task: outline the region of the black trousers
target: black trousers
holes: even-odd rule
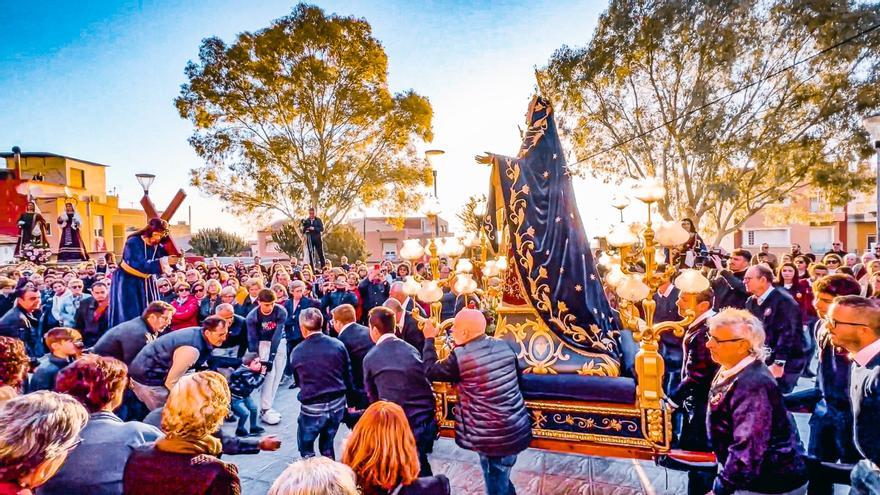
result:
[[[325,256],[324,255],[322,238],[318,235],[313,237],[308,235],[306,237],[307,242],[310,246],[309,252],[310,258],[310,262],[314,268],[321,270],[326,264]]]
[[[433,452],[433,446],[437,437],[438,429],[436,420],[432,419],[428,421],[413,427],[413,431],[419,456],[420,469],[419,474],[420,477],[433,476],[432,470],[427,455]]]

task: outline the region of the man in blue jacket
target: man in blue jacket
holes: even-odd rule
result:
[[[305,340],[295,349],[291,358],[291,364],[294,376],[300,387],[298,398],[301,404],[297,433],[297,445],[302,458],[315,456],[314,443],[317,438],[321,455],[334,459],[334,439],[346,409],[346,396],[351,388],[351,375],[349,357],[344,345],[339,340],[322,333],[323,318],[318,308],[307,308],[300,314],[300,327]]]

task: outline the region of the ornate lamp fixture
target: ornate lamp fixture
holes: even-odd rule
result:
[[[649,411],[646,416],[648,436],[654,442],[661,442],[663,438],[662,412],[662,381],[664,374],[664,363],[658,351],[660,335],[666,331],[671,331],[682,337],[686,328],[694,319],[694,312],[689,312],[679,321],[654,323],[655,306],[654,295],[660,286],[669,281],[675,273],[675,267],[671,263],[659,274],[656,267],[665,260],[664,248],[677,247],[687,242],[690,234],[677,222],[666,222],[652,223],[652,205],[665,197],[665,188],[657,178],[647,178],[635,189],[634,196],[648,206],[647,224],[617,224],[606,237],[608,244],[616,249],[616,255],[602,258],[602,262],[609,270],[605,277],[605,283],[613,288],[620,299],[619,308],[621,323],[626,328],[632,330],[634,339],[641,345],[636,357],[635,366],[638,377],[637,392],[640,407]],[[674,283],[682,292],[697,293],[709,287],[709,281],[697,270],[683,270]],[[625,206],[620,199],[613,206],[622,212]],[[635,270],[638,265],[644,265],[644,274]]]

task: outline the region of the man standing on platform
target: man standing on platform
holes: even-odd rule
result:
[[[531,422],[519,387],[517,357],[508,343],[485,334],[486,320],[480,310],[464,309],[456,315],[451,332],[456,346],[446,359],[439,361],[435,348],[435,339],[440,330],[431,322],[427,322],[424,327],[425,342],[423,352],[426,374],[431,381],[452,382],[457,388],[460,402],[456,414],[455,441],[461,448],[478,452],[488,495],[514,495],[516,491],[510,479],[511,470],[519,453],[528,448],[531,441]]]
[[[302,221],[302,231],[305,235],[305,239],[310,262],[313,267],[319,270],[324,267],[326,263],[323,250],[322,239],[322,235],[324,228],[322,221],[315,214],[315,207],[309,208],[309,217]]]

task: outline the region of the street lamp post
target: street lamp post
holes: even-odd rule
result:
[[[876,182],[876,205],[877,209],[876,220],[875,246],[880,242],[880,114],[876,114],[863,119],[863,124],[869,133],[875,149],[876,160],[875,164]]]
[[[143,190],[145,195],[149,195],[148,194],[149,189],[156,177],[154,174],[143,173],[139,173],[134,175],[137,179]]]
[[[433,149],[425,151],[425,155],[430,165],[433,179],[434,198],[436,202],[438,199],[437,170],[434,161],[438,156],[445,154],[445,151],[440,149]],[[439,236],[439,222],[435,221],[435,236]]]

